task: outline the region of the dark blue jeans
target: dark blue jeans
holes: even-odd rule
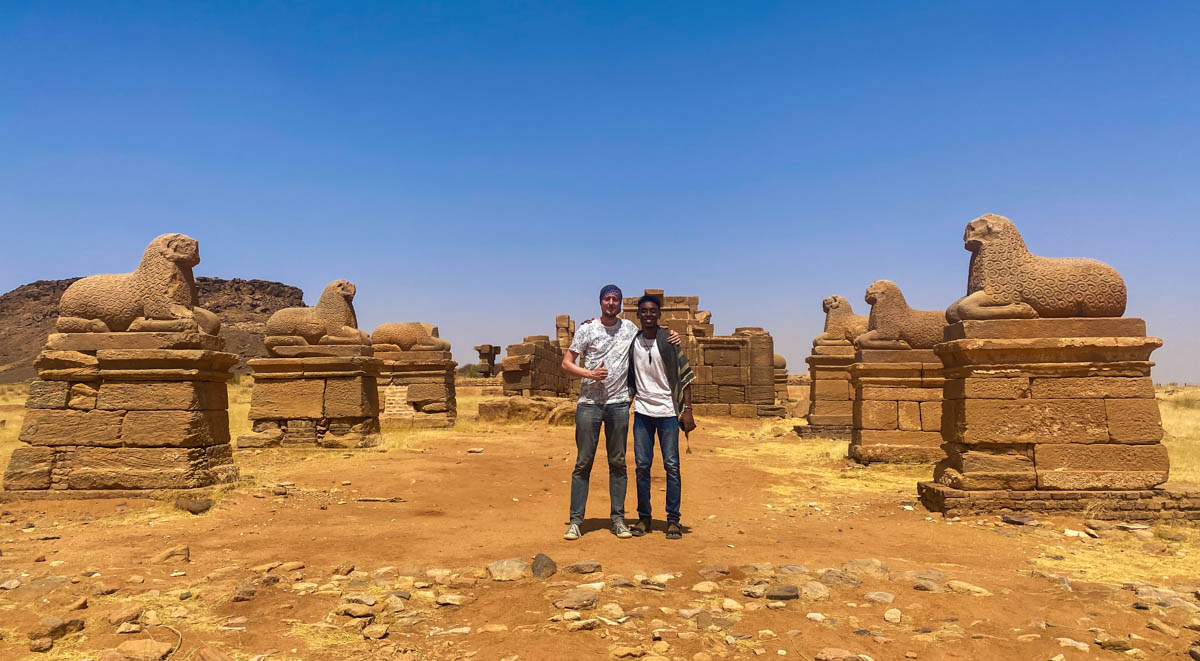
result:
[[[624,504],[627,488],[626,450],[629,420],[629,401],[605,405],[578,403],[575,421],[575,436],[577,447],[577,458],[572,475],[570,507],[570,522],[579,524],[583,522],[589,487],[589,479],[598,445],[601,425],[604,429],[609,469],[610,515],[614,522],[624,520]]]
[[[650,473],[654,455],[655,435],[657,433],[666,475],[666,518],[668,522],[680,522],[681,486],[680,459],[678,442],[679,424],[677,417],[652,417],[635,412],[634,423],[634,443],[636,484],[638,500],[637,510],[639,519],[652,519]]]

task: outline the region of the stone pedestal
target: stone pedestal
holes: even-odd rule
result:
[[[811,355],[806,358],[811,378],[809,397],[808,425],[795,427],[797,435],[808,438],[825,438],[839,440],[850,440],[853,421],[853,392],[851,388],[849,367],[855,361],[855,349],[847,342],[843,345],[823,345],[814,347]]]
[[[276,351],[292,350],[300,355],[295,357],[261,358],[248,361],[254,379],[249,416],[254,431],[237,439],[239,449],[283,446],[339,448],[369,447],[377,445],[380,439],[378,386],[377,382],[382,362],[373,357],[370,345],[318,345],[298,347],[277,347]]]
[[[477,365],[477,369],[480,377],[487,378],[497,375],[498,371],[496,367],[495,362],[501,351],[500,347],[496,345],[486,344],[474,346],[479,356],[479,361]]]
[[[224,352],[222,339],[198,332],[53,333],[36,361],[39,378],[30,383],[24,423],[18,438],[23,444],[14,451],[4,477],[0,500],[41,498],[135,497],[171,493],[235,481],[239,477],[230,448],[226,383],[238,356]]]
[[[947,327],[944,342],[934,349],[945,365],[945,413],[942,431],[946,456],[935,469],[935,482],[920,483],[919,492],[926,508],[948,512],[987,511],[999,508],[1093,510],[1097,518],[1151,518],[1196,512],[1188,499],[1154,488],[1168,480],[1169,463],[1151,376],[1150,354],[1163,344],[1160,339],[1146,336],[1144,321],[1133,318],[1072,318],[1056,319],[964,321]],[[1129,511],[1153,514],[1130,517]]]
[[[561,366],[563,355],[562,349],[546,335],[526,336],[521,343],[508,345],[506,357],[501,361],[502,368],[503,390],[505,396],[532,396],[553,397],[566,396],[570,391],[570,379],[563,373]]]
[[[904,350],[861,350],[856,353],[855,363],[849,368],[854,395],[853,410],[853,431],[849,452],[850,456],[860,462],[877,462],[932,463],[943,457],[941,432],[943,376],[941,362],[932,350],[924,349]]]
[[[457,416],[457,409],[454,371],[457,366],[449,351],[398,351],[377,353],[374,357],[382,361],[378,378],[379,400],[381,404],[380,420],[384,428],[402,430],[453,427]]]

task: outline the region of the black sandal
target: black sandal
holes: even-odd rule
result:
[[[646,534],[650,531],[652,521],[649,519],[639,519],[634,525],[630,527],[630,531],[633,536],[638,537],[644,536]]]
[[[669,522],[667,526],[666,535],[666,539],[677,540],[682,538],[682,530],[680,524],[677,522]]]

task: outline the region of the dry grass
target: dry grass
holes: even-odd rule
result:
[[[831,497],[870,493],[908,496],[915,498],[915,485],[917,481],[930,479],[931,469],[927,466],[876,464],[867,467],[859,466],[846,458],[848,442],[816,439],[802,440],[791,435],[791,428],[797,421],[769,421],[752,428],[736,427],[716,421],[715,434],[728,438],[741,438],[755,442],[719,449],[718,454],[743,460],[748,464],[777,478],[767,489],[784,505],[800,505],[815,502],[820,506],[828,505]]]
[[[1043,556],[1031,560],[1034,565],[1073,579],[1120,584],[1125,581],[1140,580],[1157,584],[1172,580],[1192,583],[1200,573],[1200,553],[1193,553],[1198,535],[1194,529],[1184,526],[1159,526],[1187,535],[1187,540],[1173,545],[1167,556],[1148,552],[1145,546],[1151,543],[1160,544],[1162,540],[1148,541],[1127,533],[1116,533],[1103,539],[1102,543],[1094,545],[1064,537],[1064,543],[1045,547]],[[1061,557],[1060,561],[1050,556]]]
[[[1164,442],[1168,448],[1171,462],[1171,483],[1200,485],[1200,388],[1172,388],[1160,389],[1157,396],[1165,434]]]

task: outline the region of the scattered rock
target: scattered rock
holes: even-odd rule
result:
[[[610,655],[615,658],[636,658],[641,657],[646,653],[642,650],[634,647],[626,646],[617,646],[610,651]]]
[[[184,562],[190,562],[190,550],[188,546],[184,545],[180,545],[166,549],[155,556],[151,561],[155,564],[161,564],[173,559],[180,559]]]
[[[484,452],[484,447],[473,447],[467,449],[467,454],[479,454]]]
[[[129,634],[140,633],[142,630],[142,626],[135,622],[126,622],[119,626],[116,632],[118,634]]]
[[[822,583],[815,581],[808,581],[801,589],[804,599],[808,601],[817,601],[828,600],[830,597],[830,593],[827,587]]]
[[[794,600],[799,598],[799,591],[797,587],[792,585],[773,585],[768,587],[765,594],[765,598],[769,600],[775,601]]]
[[[1004,523],[1021,526],[1030,525],[1036,525],[1036,520],[1033,516],[1026,514],[1012,513],[1014,514],[1002,514],[1001,519]]]
[[[291,561],[289,562],[285,562],[277,565],[277,569],[281,572],[287,573],[290,572],[297,571],[306,567],[306,563],[299,561]]]
[[[119,654],[123,655],[126,661],[161,661],[173,652],[174,644],[163,642],[157,642],[147,639],[140,639],[123,642],[115,649]]]
[[[890,604],[894,601],[894,596],[892,593],[881,591],[866,592],[865,599],[871,603]]]
[[[362,634],[365,639],[376,640],[385,638],[388,634],[388,626],[383,624],[372,624],[363,629]]]
[[[600,613],[606,617],[613,620],[618,620],[626,616],[622,607],[617,602],[611,602],[603,605],[599,608]]]
[[[981,597],[992,596],[992,593],[982,587],[971,584],[964,581],[952,580],[947,582],[946,587],[953,592],[964,594],[971,594],[972,596]]]
[[[900,610],[895,608],[886,610],[883,616],[886,622],[896,624],[900,623],[902,619],[902,614]]]
[[[856,654],[844,649],[828,647],[820,650],[815,657],[815,661],[861,661],[861,658]]]
[[[888,566],[878,559],[867,558],[865,559],[856,559],[848,562],[843,565],[843,570],[849,573],[862,576],[866,576],[881,580],[887,578],[889,571]]]
[[[913,585],[913,590],[935,593],[943,592],[943,588],[937,583],[931,580],[923,579],[916,581]]]
[[[533,577],[542,579],[548,578],[554,575],[558,570],[556,563],[548,556],[539,552],[533,559],[531,568]]]
[[[444,594],[438,596],[435,601],[436,604],[440,606],[460,606],[467,601],[466,597],[456,594]]]
[[[805,574],[809,573],[807,568],[802,565],[787,563],[778,566],[776,570],[778,574],[785,575]]]
[[[204,497],[180,496],[174,503],[175,508],[189,513],[195,515],[203,514],[213,507],[213,499]]]
[[[599,624],[599,620],[592,618],[590,619],[585,619],[572,622],[567,626],[568,631],[573,632],[595,629]]]
[[[1151,630],[1159,632],[1174,638],[1179,638],[1180,633],[1177,629],[1167,624],[1156,618],[1151,618],[1146,626]]]
[[[252,585],[246,584],[240,584],[237,588],[232,598],[232,602],[245,602],[250,600],[256,595],[256,590]]]
[[[40,653],[50,651],[53,646],[53,640],[47,637],[30,640],[29,648],[31,652]]]
[[[333,613],[353,618],[368,618],[374,616],[374,612],[371,607],[364,604],[356,603],[341,603],[335,609]]]
[[[134,603],[129,603],[110,614],[108,620],[110,625],[117,626],[125,623],[137,621],[141,616],[144,610],[141,604]]]
[[[602,567],[601,563],[597,561],[582,561],[571,564],[564,568],[567,573],[580,574],[586,574],[595,573],[601,571]]]
[[[1095,643],[1104,650],[1115,652],[1125,652],[1133,648],[1132,642],[1127,637],[1118,637],[1112,636],[1104,632],[1100,632],[1095,639]]]
[[[1056,639],[1061,647],[1068,647],[1076,649],[1080,651],[1087,652],[1089,649],[1089,645],[1069,638],[1061,637]]]
[[[526,575],[530,570],[530,564],[521,558],[517,557],[513,557],[493,562],[487,566],[487,572],[491,579],[495,581],[513,581],[518,580]]]
[[[862,580],[856,576],[846,571],[830,568],[820,570],[818,580],[822,583],[830,587],[839,587],[854,588],[861,585]]]
[[[730,575],[731,571],[730,567],[724,564],[715,564],[702,568],[699,572],[700,576],[708,580],[717,580],[722,577]]]
[[[82,610],[88,608],[88,601],[87,597],[81,597],[67,606],[67,610]]]
[[[19,579],[13,578],[0,583],[0,590],[12,590],[16,589],[22,585]]]
[[[56,617],[47,617],[42,619],[28,635],[30,640],[36,640],[43,639],[56,640],[68,634],[84,630],[84,621],[80,619],[73,619],[67,620]]]
[[[703,581],[692,586],[691,590],[703,594],[707,594],[715,591],[720,588],[714,581]]]
[[[721,604],[721,609],[727,612],[736,611],[743,611],[743,606],[738,602],[730,598],[725,598]]]

